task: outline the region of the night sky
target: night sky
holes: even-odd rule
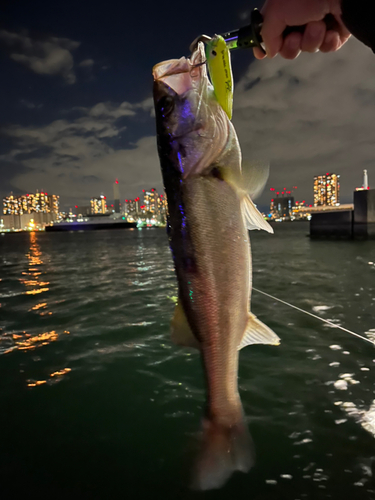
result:
[[[152,66],[162,60],[189,55],[188,46],[197,35],[220,33],[246,24],[252,8],[262,4],[250,1],[160,2],[94,2],[9,0],[0,2],[0,67],[1,81],[0,104],[0,196],[33,192],[37,189],[60,195],[62,208],[88,204],[90,198],[103,193],[111,200],[113,180],[119,179],[122,198],[134,198],[142,188],[163,188],[156,148],[152,97]],[[264,192],[258,201],[261,207],[268,206],[271,196],[270,187],[290,189],[294,184],[299,187],[295,198],[312,202],[313,175],[329,172],[341,173],[341,202],[352,202],[352,190],[362,183],[362,169],[368,168],[370,186],[375,185],[375,54],[353,38],[339,52],[332,54],[304,54],[293,62],[278,58],[255,62],[251,51],[234,52],[232,58],[233,70],[236,84],[233,121],[240,139],[244,160],[260,159],[271,162],[270,177]]]

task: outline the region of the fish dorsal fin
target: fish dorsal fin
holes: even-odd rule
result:
[[[240,344],[238,348],[239,350],[248,345],[255,344],[260,344],[279,345],[280,341],[279,337],[268,327],[257,318],[256,316],[251,313],[249,313],[248,323],[244,334]]]
[[[241,208],[245,223],[246,227],[251,230],[258,229],[258,230],[262,229],[270,233],[274,233],[273,229],[263,217],[254,204],[248,195],[244,194],[243,198],[241,200]]]
[[[171,338],[173,342],[177,345],[188,347],[192,347],[200,349],[200,344],[192,332],[187,320],[185,313],[181,304],[180,298],[175,308],[174,315],[171,321]]]

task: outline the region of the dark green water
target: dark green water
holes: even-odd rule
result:
[[[236,473],[222,490],[203,493],[191,492],[184,486],[188,457],[198,431],[204,403],[203,379],[198,354],[177,348],[170,343],[168,330],[177,286],[164,230],[150,229],[68,234],[8,234],[0,237],[0,499],[45,498],[118,499],[127,498],[200,499],[368,499],[375,498],[375,397],[374,393],[375,349],[369,344],[254,292],[251,309],[283,339],[280,347],[254,346],[241,350],[239,379],[241,396],[257,452],[257,466],[247,475]],[[366,336],[375,338],[375,244],[370,242],[322,242],[306,239],[306,224],[277,224],[274,236],[253,231],[251,235],[254,264],[254,286]]]

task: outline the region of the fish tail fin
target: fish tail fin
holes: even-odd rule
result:
[[[232,425],[226,425],[214,419],[205,419],[203,423],[203,433],[200,453],[193,469],[192,488],[196,490],[204,490],[217,489],[224,485],[234,471],[248,472],[255,463],[255,455],[253,442],[242,414],[236,423]]]

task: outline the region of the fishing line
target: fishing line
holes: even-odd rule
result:
[[[283,300],[273,296],[256,288],[251,288],[255,291],[275,300],[286,305],[299,311],[315,318],[323,322],[328,324],[332,327],[340,329],[350,334],[370,343],[375,346],[375,342],[359,334],[349,330],[345,328],[330,321],[320,317],[314,314],[304,310]]]

